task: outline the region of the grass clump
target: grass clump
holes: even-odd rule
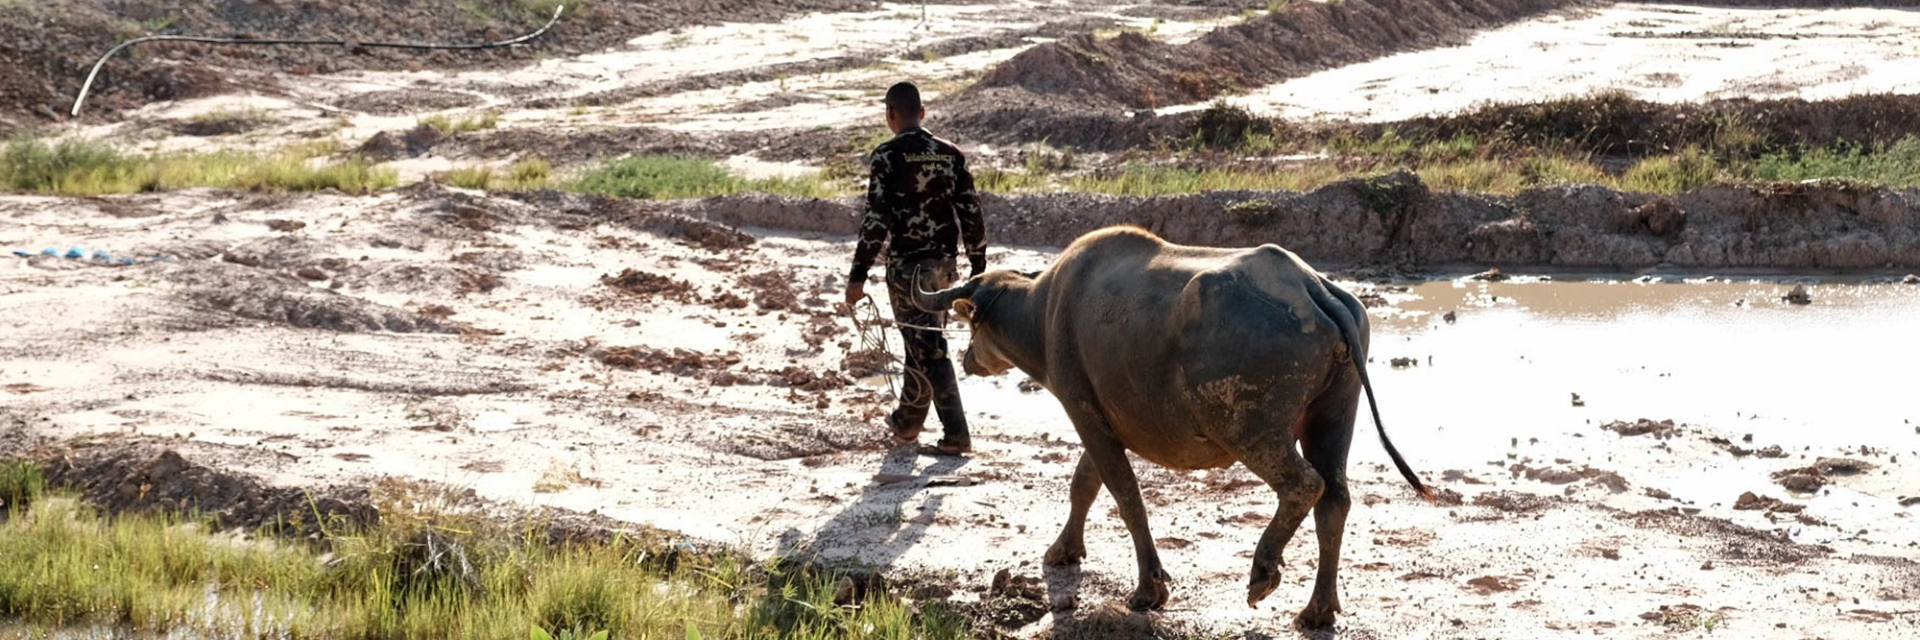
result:
[[[56,144],[25,137],[11,140],[0,154],[0,190],[82,196],[163,191],[200,187],[299,191],[334,190],[362,192],[397,186],[397,173],[358,159],[335,162],[319,161],[331,148],[326,145],[304,145],[269,154],[226,151],[205,153],[129,154],[104,144],[70,140]]]
[[[450,184],[463,188],[496,191],[520,191],[544,188],[550,184],[554,168],[546,160],[536,157],[529,157],[516,162],[502,170],[489,166],[480,166],[452,169],[442,176]]]
[[[37,500],[45,492],[46,484],[43,472],[38,465],[23,460],[0,461],[0,514],[20,512]]]
[[[802,197],[829,197],[838,194],[818,175],[795,178],[746,179],[735,175],[711,160],[681,156],[644,155],[613,161],[587,171],[565,186],[572,191],[642,199],[679,199],[727,195],[755,191]]]
[[[1822,179],[1840,179],[1896,187],[1920,187],[1920,137],[1909,136],[1894,143],[1869,150],[1855,144],[1844,144],[1798,153],[1781,152],[1765,155],[1757,161],[1754,173],[1758,179],[1792,181]]]
[[[455,119],[451,116],[444,114],[437,114],[418,119],[416,123],[431,127],[446,135],[454,135],[471,132],[489,130],[498,127],[499,115],[496,111],[489,110],[472,117]]]
[[[936,602],[922,603],[918,611],[885,596],[836,603],[836,575],[805,565],[751,562],[728,552],[704,553],[656,536],[616,536],[609,540],[560,542],[539,524],[520,531],[502,530],[451,497],[382,489],[381,522],[366,527],[332,528],[316,543],[222,533],[205,519],[150,513],[105,517],[69,495],[50,494],[0,524],[0,616],[33,631],[114,629],[123,632],[210,637],[376,640],[401,639],[650,638],[772,639],[923,638],[934,640],[971,637],[968,620]]]

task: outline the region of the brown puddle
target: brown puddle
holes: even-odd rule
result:
[[[1430,483],[1451,469],[1506,475],[1511,464],[1583,466],[1628,474],[1635,489],[1659,487],[1684,504],[1727,507],[1742,491],[1782,492],[1766,482],[1767,472],[1865,448],[1920,460],[1920,410],[1909,400],[1920,346],[1913,335],[1920,312],[1920,286],[1891,283],[1810,283],[1811,304],[1795,305],[1781,299],[1794,285],[1778,280],[1554,281],[1517,279],[1505,282],[1431,281],[1386,294],[1392,307],[1374,307],[1369,370],[1389,436]],[[1051,394],[1018,392],[1019,373],[993,378],[962,378],[968,411],[988,418],[982,437],[1031,436],[1074,439],[1072,429]],[[1881,464],[1886,477],[1805,497],[1836,523],[1874,514],[1849,508],[1854,500],[1890,506],[1900,489],[1920,489],[1920,471],[1911,465]],[[1687,444],[1660,445],[1650,438],[1628,439],[1600,427],[1608,422],[1673,419],[1690,430]],[[1389,464],[1363,410],[1352,451],[1352,464]],[[1778,445],[1785,458],[1734,456],[1709,440],[1717,437],[1749,450]],[[1412,366],[1391,366],[1395,358],[1413,359]]]

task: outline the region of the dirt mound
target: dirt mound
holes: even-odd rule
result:
[[[669,238],[714,252],[744,249],[755,243],[754,237],[724,224],[709,220],[697,210],[678,205],[649,201],[634,200],[591,194],[571,193],[548,189],[507,194],[507,198],[539,208],[544,218],[563,228],[578,229],[595,222],[611,222],[628,228]]]
[[[792,460],[849,451],[878,449],[887,446],[879,429],[845,428],[825,428],[795,423],[778,426],[774,432],[747,432],[711,443],[714,448],[724,452],[767,461]]]
[[[403,132],[383,131],[371,137],[354,150],[354,154],[373,161],[382,162],[424,156],[447,138],[438,128],[422,124]]]
[[[331,105],[343,109],[385,116],[395,116],[473,106],[485,102],[481,96],[473,94],[439,90],[412,88],[354,94]]]
[[[688,133],[647,127],[592,129],[581,131],[562,131],[527,128],[516,128],[465,133],[453,137],[437,150],[443,155],[490,158],[501,158],[531,153],[557,165],[570,165],[634,155],[685,155],[714,156],[727,155],[724,148],[711,138]]]
[[[1621,514],[1617,517],[1641,527],[1662,529],[1684,537],[1714,540],[1721,558],[1742,564],[1775,568],[1794,566],[1811,559],[1827,556],[1834,552],[1830,547],[1795,543],[1785,531],[1768,532],[1718,518],[1688,515],[1675,508]],[[1773,498],[1755,498],[1764,501]]]
[[[295,275],[267,272],[239,265],[210,263],[178,266],[166,271],[167,278],[183,286],[182,294],[190,308],[256,320],[284,323],[294,327],[349,332],[384,331],[399,333],[457,333],[461,329],[456,325],[439,319],[312,287]],[[219,322],[204,317],[202,321]]]
[[[739,286],[753,293],[753,303],[762,310],[790,311],[800,309],[800,302],[794,291],[794,280],[791,271],[772,270],[759,273],[741,276],[738,280]]]
[[[0,3],[0,65],[17,72],[0,75],[0,134],[62,119],[93,61],[120,41],[144,35],[169,34],[387,42],[473,43],[511,38],[535,29],[549,18],[554,2],[522,0],[474,0],[467,2],[347,2],[343,1],[178,3],[155,0],[76,0],[65,3]],[[541,57],[578,55],[620,46],[641,34],[699,24],[768,21],[815,11],[871,10],[871,0],[730,1],[663,0],[648,2],[584,2],[541,38],[523,46],[474,52],[424,52],[382,48],[363,48],[217,45],[193,43],[150,43],[115,58],[101,71],[83,116],[96,119],[152,101],[211,94],[225,86],[218,68],[259,70],[275,73],[329,73],[352,69],[460,69],[524,63]],[[397,102],[414,101],[414,96],[399,96]]]
[[[1891,94],[1855,95],[1828,100],[1736,98],[1686,103],[1665,103],[1640,100],[1621,93],[1604,93],[1592,96],[1515,104],[1495,104],[1455,114],[1417,118],[1398,122],[1332,127],[1323,135],[1351,135],[1374,140],[1389,132],[1414,139],[1447,139],[1462,135],[1492,144],[1500,142],[1568,148],[1595,155],[1636,157],[1669,152],[1715,140],[1749,139],[1749,149],[1729,148],[1731,152],[1757,153],[1764,150],[1827,147],[1844,141],[1867,146],[1892,143],[1920,132],[1920,96]]]
[[[716,373],[726,374],[729,369],[741,363],[743,357],[737,353],[722,353],[706,354],[679,348],[660,350],[642,346],[634,347],[615,346],[593,351],[591,357],[609,366],[627,370],[643,370],[657,374],[670,374],[683,377],[709,376]]]
[[[83,446],[48,463],[47,477],[56,484],[75,488],[89,501],[113,513],[156,509],[176,513],[196,513],[214,518],[223,527],[263,528],[272,532],[297,535],[319,532],[320,525],[367,524],[378,518],[378,512],[370,505],[366,489],[355,487],[330,487],[313,490],[269,487],[254,478],[222,472],[188,461],[179,453],[159,445],[117,442],[92,447]]]
[[[993,137],[1000,133],[990,125],[1018,125],[1010,111],[1047,121],[1078,111],[1094,112],[1115,109],[1145,110],[1206,100],[1233,90],[1266,85],[1329,67],[1357,63],[1391,53],[1460,43],[1476,31],[1556,9],[1586,4],[1586,0],[1356,0],[1338,3],[1303,3],[1241,24],[1217,29],[1195,41],[1176,45],[1159,42],[1129,31],[1109,39],[1083,34],[1036,46],[993,68],[979,82],[936,109],[969,132]],[[1066,121],[1049,129],[1064,132],[1074,128]]]
[[[1626,270],[1665,266],[1689,269],[1911,269],[1920,263],[1920,190],[1863,187],[1847,183],[1771,183],[1710,187],[1674,196],[1623,192],[1600,186],[1564,184],[1532,189],[1513,196],[1430,191],[1416,174],[1404,172],[1340,182],[1308,192],[1221,191],[1162,197],[1138,197],[1072,193],[983,196],[996,244],[1063,247],[1084,233],[1112,225],[1136,225],[1182,244],[1235,247],[1273,241],[1324,265],[1477,266],[1545,266],[1583,269]],[[846,235],[855,233],[859,212],[856,199],[818,200],[755,194],[684,202],[677,206],[690,214],[744,226]]]
[[[686,282],[659,275],[628,268],[616,275],[603,275],[601,279],[603,284],[627,294],[646,300],[661,297],[678,302],[690,302],[695,295],[692,285]]]
[[[1628,437],[1646,435],[1651,435],[1658,439],[1670,439],[1675,435],[1677,428],[1673,420],[1655,421],[1643,418],[1632,422],[1616,421],[1605,424],[1601,428]]]

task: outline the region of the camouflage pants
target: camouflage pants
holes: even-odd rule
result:
[[[944,428],[944,438],[951,443],[970,446],[970,437],[945,336],[940,332],[900,326],[905,352],[903,388],[899,406],[887,420],[896,433],[916,432],[923,427],[930,408],[937,414]],[[895,320],[900,324],[944,328],[947,314],[921,311],[912,303],[912,292],[917,280],[920,287],[930,290],[946,288],[958,280],[954,258],[936,258],[897,262],[889,259],[886,282]]]

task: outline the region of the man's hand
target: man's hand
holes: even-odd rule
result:
[[[849,283],[845,295],[845,302],[850,312],[860,300],[865,297],[864,288],[864,282],[855,281]]]

